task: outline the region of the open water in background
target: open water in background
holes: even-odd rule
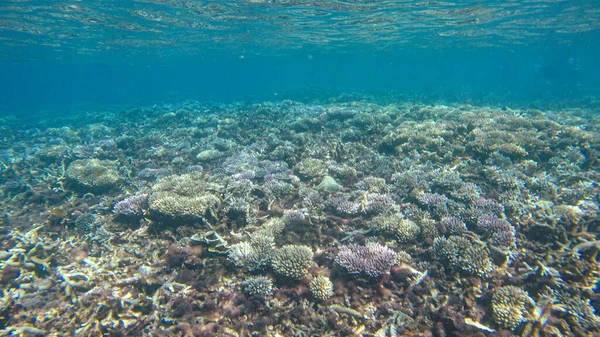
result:
[[[494,105],[527,105],[540,107],[558,104],[593,105],[600,92],[600,1],[482,1],[472,2],[358,1],[239,1],[219,2],[187,1],[75,2],[3,1],[0,5],[0,114],[18,115],[44,111],[60,113],[176,101],[187,99],[218,102],[280,100],[286,99],[326,101],[339,95],[372,94],[383,100],[391,97],[434,102],[469,102]]]

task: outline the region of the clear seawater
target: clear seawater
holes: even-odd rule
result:
[[[41,111],[63,113],[79,109],[156,103],[190,99],[215,102],[324,99],[347,92],[374,94],[419,96],[425,101],[491,102],[498,105],[524,103],[538,105],[551,102],[591,102],[600,92],[600,1],[594,1],[278,1],[92,1],[7,1],[0,2],[0,114],[27,114]]]

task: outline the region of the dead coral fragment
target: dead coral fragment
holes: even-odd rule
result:
[[[535,307],[535,303],[528,295],[525,291],[514,286],[505,286],[496,291],[492,298],[492,304],[493,318],[497,325],[505,329],[513,330],[527,319],[528,313],[528,308]]]
[[[305,276],[312,264],[313,253],[309,246],[295,245],[287,245],[276,251],[276,252],[272,260],[272,267],[277,274],[291,279],[300,279]]]

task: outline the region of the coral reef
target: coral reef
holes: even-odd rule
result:
[[[27,124],[9,122],[0,141],[0,206],[0,335],[309,336],[486,336],[516,334],[526,336],[592,336],[600,333],[597,290],[599,241],[600,119],[586,108],[539,111],[459,104],[447,105],[400,102],[380,105],[364,100],[308,104],[293,101],[220,104],[184,102],[77,116],[58,121],[41,119]]]
[[[272,282],[269,278],[265,277],[251,277],[242,283],[243,292],[250,296],[267,296],[271,295],[273,288]]]
[[[144,214],[144,210],[147,209],[147,205],[148,195],[143,193],[126,197],[126,198],[116,203],[113,207],[113,212],[118,215],[129,216],[141,216]]]
[[[345,269],[350,275],[362,276],[374,278],[378,278],[389,271],[396,262],[397,253],[389,248],[376,243],[372,243],[365,246],[354,244],[342,247],[335,259],[335,263]]]
[[[309,285],[309,289],[313,297],[317,299],[322,301],[326,300],[330,298],[334,295],[333,289],[333,285],[328,277],[322,275],[318,275],[311,281]]]
[[[68,167],[66,171],[66,177],[85,190],[90,191],[101,191],[105,189],[109,189],[115,187],[122,180],[116,166],[113,162],[105,160],[100,160],[93,158],[95,159],[81,159],[73,161]]]
[[[528,308],[535,307],[535,303],[524,290],[513,286],[506,286],[497,290],[492,297],[492,309],[494,320],[500,327],[513,330],[528,319]]]
[[[380,216],[376,217],[371,221],[372,225],[371,226],[384,235],[389,235],[395,238],[399,243],[406,243],[414,241],[420,233],[420,227],[411,220],[398,213],[396,213],[389,216]]]
[[[201,173],[188,173],[188,174],[168,176],[157,181],[152,187],[152,191],[148,199],[149,210],[157,214],[167,216],[174,218],[203,218],[221,204],[221,200],[209,190],[211,186],[206,183],[202,178]]]
[[[324,176],[321,182],[316,188],[317,190],[325,192],[335,192],[340,191],[343,187],[339,184],[337,183],[333,177],[329,176]]]
[[[273,269],[277,275],[292,279],[300,279],[306,275],[307,275],[309,270],[312,265],[313,253],[310,247],[298,245],[286,245],[276,251],[271,262]]]

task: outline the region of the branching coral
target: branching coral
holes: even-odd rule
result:
[[[313,297],[319,300],[326,300],[333,296],[333,285],[328,277],[322,275],[318,275],[311,281],[309,285],[309,289]]]
[[[415,240],[420,232],[420,228],[411,220],[398,213],[396,213],[389,216],[384,215],[376,217],[370,222],[372,227],[383,234],[393,236],[398,242],[403,243],[411,242]]]
[[[214,189],[214,186],[207,183],[202,179],[201,173],[190,173],[179,176],[180,175],[174,175],[160,179],[152,188],[152,192],[148,200],[150,210],[156,213],[174,218],[204,218],[208,212],[213,213],[222,201],[209,189]]]
[[[375,278],[379,278],[385,273],[389,272],[390,268],[396,264],[396,258],[397,254],[392,250],[386,247],[376,243],[372,243],[365,246],[361,246],[356,244],[352,244],[342,247],[335,259],[335,263],[345,269],[350,275]]]
[[[313,253],[309,246],[293,245],[286,245],[276,251],[272,259],[271,264],[276,273],[281,276],[292,279],[300,279],[306,275],[312,265]]]
[[[264,297],[270,295],[273,289],[273,285],[271,280],[266,277],[252,277],[245,280],[242,284],[242,288],[244,293],[250,296],[260,296]]]
[[[529,315],[528,310],[535,307],[535,303],[524,290],[513,286],[506,286],[497,290],[492,297],[492,308],[494,321],[501,327],[513,330],[518,326],[527,320]]]

